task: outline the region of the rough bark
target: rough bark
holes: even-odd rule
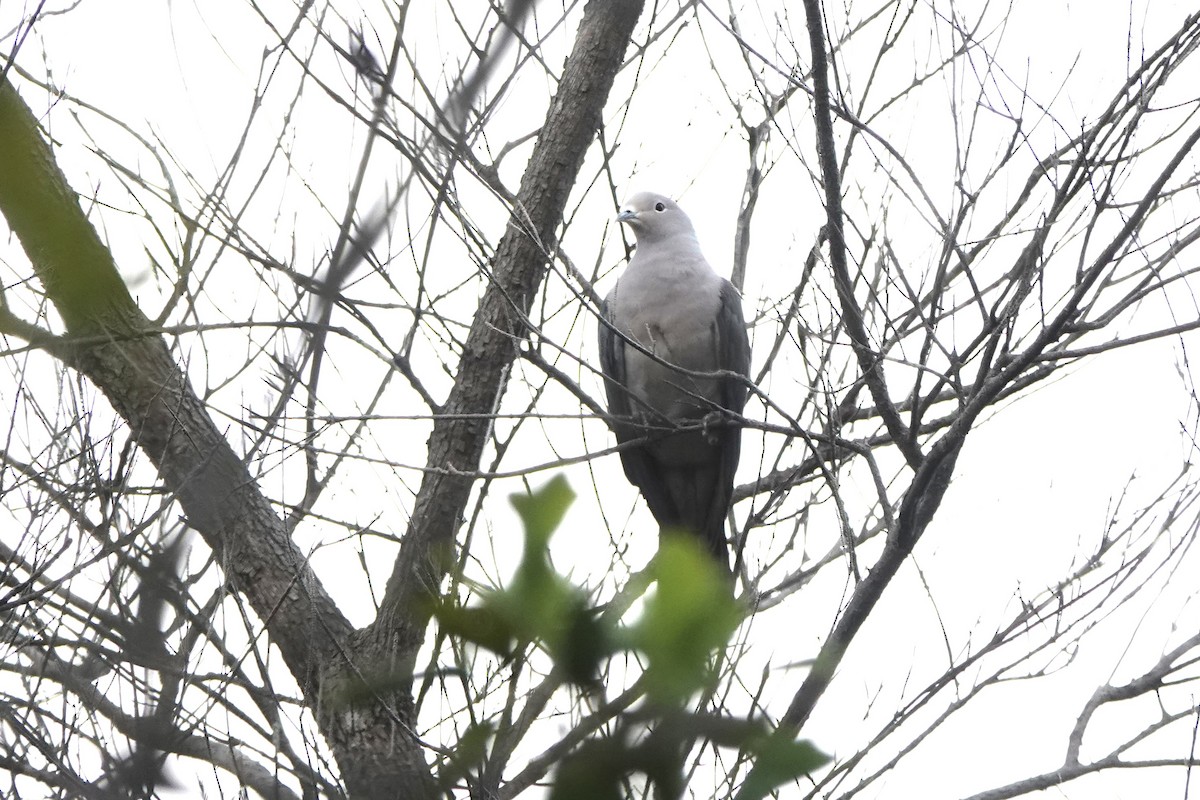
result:
[[[64,321],[71,344],[64,352],[72,367],[83,373],[101,390],[130,427],[137,442],[157,468],[167,489],[177,496],[189,526],[202,535],[220,561],[232,587],[248,599],[301,687],[308,690],[322,663],[352,629],[283,530],[279,520],[172,357],[162,337],[154,331],[126,289],[111,256],[85,215],[39,130],[34,116],[9,83],[0,83],[0,151],[6,154],[0,177],[0,209],[28,255],[35,272]]]
[[[555,252],[564,209],[586,153],[600,126],[602,112],[644,3],[640,0],[592,0],[585,10],[576,41],[523,179],[508,232],[502,239],[459,366],[458,378],[429,440],[427,472],[377,622],[356,636],[312,571],[168,350],[128,293],[109,252],[84,214],[27,107],[7,81],[0,86],[0,151],[8,154],[0,168],[0,209],[25,248],[37,274],[62,317],[72,345],[54,352],[94,382],[130,427],[140,447],[155,464],[167,489],[176,495],[189,523],[216,553],[233,589],[245,596],[266,627],[318,719],[353,797],[430,797],[438,791],[414,729],[409,691],[371,693],[372,677],[383,675],[393,688],[395,676],[411,675],[429,618],[421,597],[436,591],[449,565],[454,542],[490,427],[471,415],[497,407],[519,341],[528,334],[527,314]],[[344,702],[349,692],[360,701]]]
[[[557,237],[569,196],[587,152],[601,125],[603,111],[644,0],[593,0],[587,5],[556,93],[522,179],[507,232],[501,239],[488,276],[489,282],[477,310],[458,365],[457,378],[428,441],[426,472],[375,624],[359,633],[352,663],[393,683],[413,674],[429,620],[427,597],[436,593],[453,560],[454,543],[479,466],[491,424],[481,417],[497,408],[520,342],[528,335],[527,316],[557,248]],[[412,702],[409,693],[400,693],[392,710],[382,702],[340,718],[359,746],[345,755],[355,763],[339,761],[354,796],[397,796],[395,786],[409,786],[403,794],[414,797],[418,765],[399,762],[394,755],[393,736],[411,736]]]
[[[238,455],[234,453],[159,335],[131,298],[108,251],[89,222],[38,127],[36,119],[7,80],[0,85],[0,210],[25,250],[37,276],[64,321],[68,336],[53,351],[97,386],[128,425],[140,448],[153,461],[167,490],[175,495],[190,527],[198,532],[217,556],[231,589],[244,596],[263,624],[314,711],[343,768],[355,761],[346,757],[369,732],[349,722],[353,715],[320,709],[324,677],[344,671],[344,646],[353,628],[323,588]],[[413,737],[398,737],[392,760],[421,764],[425,787],[433,787],[421,750]]]
[[[508,229],[498,246],[487,286],[459,361],[456,381],[430,436],[425,474],[395,568],[388,583],[379,618],[372,629],[373,645],[395,656],[397,667],[411,675],[429,617],[421,598],[436,592],[451,562],[455,533],[460,526],[491,424],[473,415],[490,412],[497,406],[520,341],[528,335],[527,314],[557,248],[557,234],[569,195],[586,154],[600,126],[602,112],[644,3],[640,0],[593,0],[587,6],[573,47],[523,178]]]

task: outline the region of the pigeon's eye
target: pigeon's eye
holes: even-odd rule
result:
[[[662,213],[665,209],[665,204],[661,202],[657,202],[655,206],[655,210]]]

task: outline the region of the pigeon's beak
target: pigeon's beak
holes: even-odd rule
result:
[[[624,223],[635,221],[638,219],[638,213],[630,209],[622,209],[616,218],[616,221]]]

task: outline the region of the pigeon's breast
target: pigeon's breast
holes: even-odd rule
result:
[[[628,387],[651,408],[671,419],[699,418],[712,411],[712,402],[719,398],[717,381],[695,373],[712,373],[718,365],[716,322],[720,301],[719,292],[704,275],[691,276],[690,280],[664,279],[654,275],[626,274],[620,288],[622,308],[620,323],[624,333],[648,351],[644,353],[632,347],[625,347]],[[632,278],[632,286],[623,285]]]

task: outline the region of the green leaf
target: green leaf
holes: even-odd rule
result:
[[[432,611],[446,632],[505,656],[513,654],[515,642],[540,642],[566,674],[568,680],[578,685],[592,685],[598,676],[600,661],[613,650],[611,626],[602,625],[583,592],[556,572],[549,561],[548,544],[574,498],[574,494],[563,477],[557,477],[535,493],[513,495],[511,500],[525,526],[523,556],[510,585],[503,590],[483,591],[479,605],[465,608],[444,602],[436,602]]]
[[[812,772],[829,761],[829,757],[821,752],[809,741],[796,739],[784,729],[763,737],[749,748],[756,755],[755,764],[739,791],[737,800],[759,800],[780,786]]]
[[[576,589],[550,569],[528,569],[520,568],[509,588],[487,594],[484,602],[524,641],[545,640],[557,637],[565,627],[569,608],[574,604]]]
[[[495,732],[495,723],[488,722],[471,725],[463,734],[454,749],[449,755],[438,774],[438,783],[447,790],[469,775],[476,772],[486,756],[487,747]]]
[[[771,734],[761,719],[750,720],[707,713],[688,713],[685,718],[687,726],[692,735],[705,739],[720,747],[752,750],[756,744]]]
[[[349,707],[370,707],[378,704],[381,697],[389,697],[396,693],[410,691],[412,684],[412,675],[395,670],[361,667],[356,673],[344,674],[338,681],[331,681],[326,690],[324,701],[334,708]]]
[[[551,570],[522,569],[509,589],[489,596],[484,602],[523,641],[540,641],[555,662],[564,669],[568,680],[578,685],[592,684],[598,675],[600,661],[613,651],[611,625],[603,624],[582,591]]]
[[[553,659],[563,669],[568,681],[577,686],[598,688],[601,662],[615,651],[612,625],[603,622],[598,611],[588,606],[580,595],[576,605],[569,612],[565,621],[565,627],[561,634],[548,643]]]
[[[583,744],[559,764],[548,800],[622,800],[621,780],[627,769],[628,752],[623,741],[616,739],[594,739]]]
[[[448,600],[434,599],[432,613],[437,620],[443,632],[506,657],[512,655],[516,633],[507,619],[485,600],[482,605],[465,607]]]
[[[630,633],[630,643],[646,655],[648,664],[645,674],[647,693],[653,700],[672,705],[681,703],[711,680],[709,658],[713,651],[726,645],[742,618],[741,608],[731,596],[727,581],[693,535],[668,535],[663,537],[654,567],[657,579],[656,592],[647,602],[643,617]]]
[[[517,493],[510,496],[510,501],[521,518],[525,529],[525,562],[532,559],[544,561],[544,552],[553,533],[561,523],[567,510],[575,498],[575,494],[564,477],[559,474],[539,490],[531,494]]]
[[[533,494],[514,494],[509,498],[524,523],[524,553],[511,584],[506,590],[492,594],[488,602],[512,627],[523,639],[547,641],[559,637],[566,627],[569,611],[578,604],[578,590],[555,572],[548,559],[548,547],[551,536],[560,524],[575,495],[565,480],[559,475]]]

